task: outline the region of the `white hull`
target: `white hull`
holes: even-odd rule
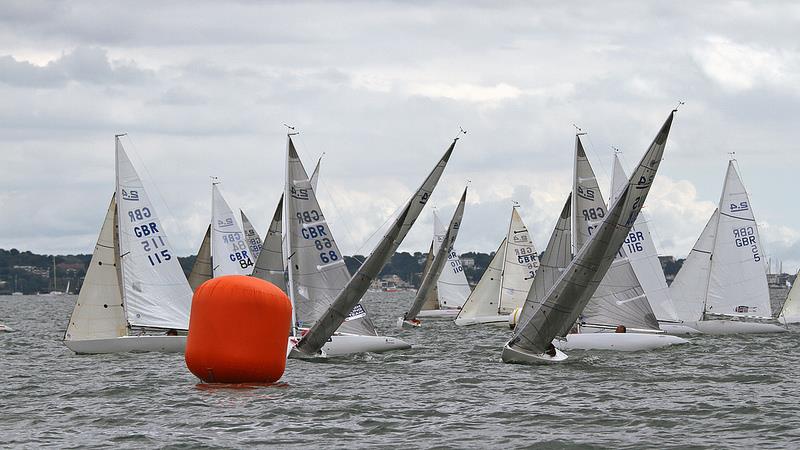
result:
[[[418,318],[431,319],[451,319],[456,318],[460,310],[455,308],[450,309],[446,309],[424,310],[420,311],[417,315]]]
[[[784,332],[789,331],[780,325],[765,323],[725,320],[703,320],[705,321],[687,322],[688,325],[696,329],[701,333],[715,335],[748,334],[759,334]]]
[[[461,326],[465,326],[483,324],[488,324],[497,325],[505,327],[509,326],[509,315],[495,315],[491,316],[485,316],[465,318],[459,318],[454,321],[456,325]]]
[[[165,336],[126,336],[114,338],[102,339],[70,340],[63,340],[64,344],[71,350],[78,354],[96,354],[111,353],[134,352],[151,352],[184,353],[186,344],[186,336]]]
[[[511,348],[506,343],[501,354],[503,362],[508,363],[538,365],[552,364],[562,362],[566,360],[568,356],[557,348],[555,356],[550,356],[546,354],[534,354],[528,353],[516,348]]]
[[[3,324],[0,324],[0,332],[9,332],[13,331],[13,329]]]
[[[554,340],[553,343],[558,349],[566,351],[573,350],[603,350],[626,351],[635,351],[652,350],[673,345],[685,344],[689,341],[678,337],[665,334],[641,333],[588,333],[568,334],[564,340]]]
[[[289,357],[304,359],[318,357],[331,357],[346,356],[361,353],[379,353],[388,351],[410,349],[411,345],[397,338],[381,336],[367,336],[344,334],[335,334],[331,338],[321,349],[321,355],[313,356],[305,355],[294,348],[293,341],[297,338],[290,338],[290,344],[292,348],[289,352]]]
[[[702,334],[698,330],[687,325],[683,323],[661,323],[660,321],[659,326],[661,330],[663,330],[666,334],[678,336],[683,335],[698,334]]]

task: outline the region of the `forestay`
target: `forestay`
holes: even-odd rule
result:
[[[630,264],[649,302],[651,308],[658,320],[675,322],[679,320],[669,292],[665,277],[649,228],[645,211],[642,210],[624,243],[622,247],[628,258]],[[620,162],[619,155],[615,153],[612,180],[612,203],[625,187],[628,178]]]
[[[530,318],[517,327],[515,335],[506,345],[533,354],[542,354],[558,334],[564,336],[592,296],[614,260],[627,234],[634,223],[651,187],[662,157],[667,138],[674,115],[674,110],[669,116],[633,173],[625,189],[602,222],[555,283],[547,292],[539,308],[534,310]]]
[[[281,195],[263,243],[262,249],[256,261],[252,275],[269,282],[277,286],[286,292],[286,283],[285,278],[282,236],[282,227],[283,195]]]
[[[263,246],[262,241],[260,237],[248,218],[242,210],[240,210],[243,232],[247,246],[250,251],[250,256],[253,261],[257,260]]]
[[[114,194],[109,206],[80,291],[65,334],[65,340],[99,339],[120,337],[127,335],[127,323],[121,293],[121,287],[119,282],[117,241],[115,232],[116,214],[116,194]]]
[[[622,325],[633,328],[658,329],[658,324],[647,298],[628,259],[623,245],[600,285],[582,312],[579,320],[583,323],[607,326],[615,326]],[[575,204],[573,215],[575,219],[575,244],[576,252],[582,248],[607,214],[605,203],[593,170],[583,148],[578,134],[576,138],[576,155],[573,197]]]
[[[230,207],[223,197],[218,187],[219,182],[212,182],[212,221],[211,245],[214,277],[225,275],[250,275],[254,264],[242,230],[239,226]]]
[[[445,234],[436,252],[429,269],[425,274],[412,304],[405,316],[406,320],[414,320],[421,310],[427,296],[428,292],[436,286],[438,280],[451,253],[460,228],[466,199],[467,189],[465,189],[459,202]]]
[[[504,250],[504,261],[501,276],[501,287],[498,310],[498,314],[509,314],[517,308],[521,307],[524,303],[536,273],[539,267],[539,258],[526,226],[518,213],[517,207],[513,207],[510,223],[506,240],[507,245]]]
[[[457,252],[454,247],[447,256],[447,260],[436,283],[436,288],[439,308],[459,308],[463,306],[471,291],[465,275],[462,264]],[[438,251],[444,239],[447,230],[434,210],[433,216],[434,222],[434,252]]]
[[[719,217],[719,209],[713,213],[669,288],[671,297],[674,302],[679,319],[685,321],[697,321],[702,319],[707,292],[711,268],[713,251]]]
[[[316,354],[344,321],[350,312],[363,296],[370,284],[397,249],[420,214],[442,174],[454,149],[457,139],[456,138],[419,188],[408,201],[384,236],[345,287],[339,294],[325,314],[298,343],[296,348],[306,354]]]
[[[351,277],[344,260],[320,206],[306,171],[295,149],[291,137],[288,138],[287,174],[285,200],[289,252],[290,289],[295,308],[296,324],[300,328],[310,327],[316,323],[328,309],[338,294],[344,289]],[[337,331],[363,335],[377,335],[364,307],[359,304],[352,306],[346,321],[339,326]]]
[[[719,215],[705,309],[705,314],[720,314],[729,316],[752,317],[771,319],[771,310],[766,273],[766,262],[750,200],[732,161],[729,161],[724,187],[719,204]]]
[[[188,325],[192,294],[185,275],[169,242],[157,214],[141,181],[118,138],[116,144],[118,228],[123,294],[128,322],[133,326],[180,329],[188,329]]]

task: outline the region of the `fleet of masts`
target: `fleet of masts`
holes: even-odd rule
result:
[[[793,288],[777,317],[770,311],[765,259],[750,201],[733,160],[729,164],[720,202],[672,285],[668,287],[642,210],[665,151],[674,116],[673,110],[628,178],[615,154],[612,186],[607,204],[582,143],[582,133],[576,134],[573,183],[543,254],[539,254],[516,204],[511,210],[507,230],[478,284],[471,291],[454,248],[466,206],[466,188],[447,226],[434,214],[434,232],[420,287],[397,325],[414,330],[429,320],[451,320],[460,326],[494,324],[511,327],[514,331],[501,352],[503,361],[517,363],[548,363],[564,361],[568,350],[645,350],[688,342],[677,335],[696,334],[761,333],[785,331],[787,323],[800,321],[798,295]],[[223,275],[251,275],[276,285],[288,295],[293,305],[291,335],[286,337],[288,357],[325,357],[411,348],[403,339],[380,336],[361,298],[423,211],[457,145],[457,137],[396,215],[367,259],[351,274],[317,198],[319,162],[310,176],[295,149],[292,132],[287,138],[284,190],[262,240],[243,210],[236,214],[224,199],[219,179],[211,182],[211,217],[188,280],[184,275],[144,185],[116,136],[116,184],[90,265],[63,341],[76,353],[102,353],[139,350],[182,352],[185,343],[192,292],[205,281]]]

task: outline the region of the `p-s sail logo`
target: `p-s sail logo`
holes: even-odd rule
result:
[[[737,204],[735,203],[730,203],[730,212],[734,213],[735,212],[741,212],[749,210],[749,206],[747,201],[743,201]]]
[[[222,228],[225,227],[229,227],[234,225],[234,222],[232,218],[227,218],[223,220],[217,220],[218,227]]]
[[[122,198],[123,200],[132,201],[139,201],[139,195],[137,190],[127,190],[123,189],[121,190]]]

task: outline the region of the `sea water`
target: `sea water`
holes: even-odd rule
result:
[[[411,350],[317,361],[289,360],[282,382],[271,386],[251,388],[225,388],[203,385],[186,369],[182,354],[152,354],[73,355],[61,342],[76,296],[0,296],[0,321],[16,330],[0,335],[0,447],[91,446],[120,448],[225,446],[286,448],[421,447],[484,448],[538,446],[546,448],[591,447],[663,448],[692,446],[699,447],[777,448],[800,447],[800,328],[780,335],[693,337],[690,344],[649,352],[572,352],[566,364],[547,366],[506,365],[500,361],[500,350],[510,330],[489,326],[457,327],[448,321],[426,321],[418,330],[398,330],[393,325],[414,297],[410,292],[369,294],[364,302],[382,334],[399,337],[415,345]]]

